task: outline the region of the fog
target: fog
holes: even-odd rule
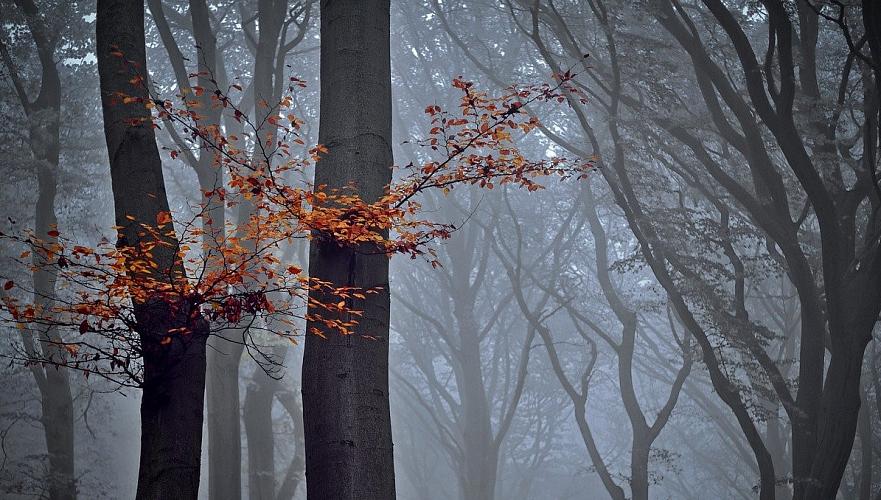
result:
[[[139,2],[3,0],[0,16],[0,169],[0,283],[0,498],[241,498],[462,499],[881,499],[881,349],[877,348],[881,302],[881,7],[874,1],[778,0],[402,0],[366,0],[146,0],[143,43],[137,37]],[[148,273],[115,253],[148,234],[178,250],[168,253],[187,290],[186,324],[135,291]],[[181,343],[183,355],[162,378],[151,379],[151,368]],[[122,105],[140,109],[123,116],[140,137],[106,121]],[[374,206],[336,195],[350,188]],[[142,90],[114,91],[114,79]],[[328,291],[311,278],[349,289]],[[150,328],[163,332],[151,351]]]

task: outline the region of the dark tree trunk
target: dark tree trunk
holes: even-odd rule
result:
[[[348,306],[364,312],[354,333],[345,336],[326,328],[322,322],[309,321],[307,328],[323,332],[326,339],[308,333],[305,344],[302,387],[305,433],[307,493],[311,500],[387,500],[395,497],[394,469],[388,391],[389,286],[387,257],[342,247],[317,233],[310,248],[310,277],[341,285],[381,289],[364,300],[354,300]],[[378,199],[391,179],[391,96],[389,38],[389,0],[321,1],[321,94],[319,142],[330,150],[316,166],[315,184],[344,189],[351,183],[363,199],[370,201]],[[310,292],[311,298],[323,302],[336,301],[325,292]],[[310,306],[310,315],[327,315],[327,311]]]
[[[833,342],[831,358],[823,391],[822,417],[819,423],[818,449],[823,451],[823,455],[815,457],[810,478],[805,488],[803,499],[809,500],[822,500],[835,498],[852,450],[860,411],[861,401],[859,393],[862,363],[862,357],[867,341],[853,339],[852,342]]]
[[[205,379],[207,324],[182,298],[156,292],[146,297],[134,297],[134,309],[144,362],[140,462],[137,495],[138,499],[197,498],[199,479]],[[97,7],[96,40],[105,134],[110,162],[116,221],[120,227],[118,245],[137,248],[146,241],[139,224],[156,225],[158,213],[169,211],[160,158],[149,113],[143,102],[124,103],[122,95],[148,100],[146,88],[133,79],[134,74],[147,77],[144,31],[144,3],[119,0],[100,0]],[[156,268],[146,271],[128,270],[132,277],[166,281],[171,284],[187,278],[168,224],[160,228],[163,240],[152,251]]]
[[[860,393],[862,403],[858,423],[858,428],[860,448],[859,498],[859,500],[871,500],[872,494],[873,458],[874,451],[872,442],[873,438],[872,409],[867,397],[865,389],[867,384],[863,383]]]

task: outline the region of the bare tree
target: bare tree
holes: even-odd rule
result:
[[[38,196],[35,208],[35,237],[49,243],[56,241],[57,222],[55,207],[60,150],[61,82],[56,59],[56,48],[61,41],[58,32],[54,33],[46,20],[48,13],[42,12],[32,0],[21,0],[16,2],[17,9],[23,17],[33,40],[41,67],[39,89],[35,99],[29,95],[27,82],[23,82],[4,40],[0,40],[0,53],[28,122],[28,141],[36,169],[38,183]],[[68,372],[51,366],[33,364],[29,367],[41,394],[42,421],[49,460],[48,494],[51,499],[76,498],[74,446],[73,403]],[[50,325],[37,332],[22,332],[21,337],[29,356],[55,360],[62,364],[66,363],[67,353],[61,346],[60,333],[56,327]],[[55,297],[56,269],[45,265],[45,256],[38,252],[33,252],[34,304],[42,310],[51,310]],[[38,343],[34,343],[31,333],[35,333]]]

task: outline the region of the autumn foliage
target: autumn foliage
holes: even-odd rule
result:
[[[539,121],[524,109],[532,103],[564,100],[563,92],[578,93],[570,84],[573,74],[556,75],[556,83],[510,87],[497,96],[475,89],[473,83],[460,78],[452,80],[462,97],[453,111],[432,104],[424,109],[431,122],[427,136],[414,142],[429,151],[435,159],[424,164],[396,167],[396,180],[375,202],[359,198],[356,187],[335,191],[308,183],[308,172],[328,149],[318,144],[299,157],[291,152],[306,147],[300,132],[303,122],[291,112],[294,91],[306,83],[291,77],[288,95],[273,106],[266,102],[259,121],[236,108],[230,95],[243,90],[237,84],[224,91],[195,86],[175,99],[116,97],[125,103],[141,102],[152,111],[153,127],[175,126],[186,132],[193,147],[214,156],[214,168],[223,170],[225,185],[203,193],[203,201],[191,217],[162,212],[152,224],[140,223],[141,243],[134,247],[105,239],[95,246],[83,246],[55,229],[41,237],[29,231],[0,233],[0,238],[29,247],[15,262],[33,272],[40,269],[56,276],[57,295],[48,311],[37,308],[29,285],[2,278],[0,320],[30,334],[53,328],[69,332],[64,337],[65,359],[21,357],[27,363],[61,364],[126,385],[140,385],[143,372],[133,304],[159,298],[188,314],[204,316],[216,336],[231,328],[243,329],[250,352],[276,336],[295,343],[302,332],[310,288],[332,289],[333,302],[313,304],[314,308],[334,313],[313,319],[342,334],[350,334],[360,315],[349,300],[363,298],[376,290],[341,288],[309,277],[302,268],[290,263],[286,253],[299,240],[322,238],[369,253],[400,254],[424,258],[437,266],[430,242],[450,237],[456,227],[420,217],[419,194],[429,190],[449,191],[465,184],[487,189],[510,184],[531,191],[541,189],[540,177],[582,178],[592,166],[559,158],[533,160],[525,158],[516,147],[516,139],[536,129]],[[245,136],[226,135],[218,125],[202,125],[200,113],[206,104],[227,111],[244,126]],[[220,203],[227,209],[248,203],[247,218],[212,230],[208,203]],[[159,246],[171,247],[182,265],[161,265],[153,254]],[[168,330],[160,343],[170,343],[174,335],[189,336],[188,329]],[[172,159],[195,151],[167,150]],[[170,276],[157,276],[156,269],[170,269]],[[144,85],[136,72],[131,83]]]

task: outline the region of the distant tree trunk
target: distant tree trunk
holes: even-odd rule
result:
[[[247,438],[248,474],[248,495],[251,500],[272,500],[275,494],[274,434],[272,428],[272,410],[277,383],[258,366],[254,376],[256,381],[248,386],[244,403],[243,414],[245,431]],[[279,48],[280,36],[286,13],[286,2],[275,0],[259,0],[257,4],[257,18],[259,30],[254,61],[254,69],[252,85],[254,89],[254,108],[255,122],[259,124],[255,132],[261,144],[266,145],[274,143],[278,129],[266,118],[278,113],[278,104],[281,96],[276,90],[276,55]],[[258,165],[273,164],[272,147],[255,147],[252,158],[253,164]],[[246,201],[240,205],[239,224],[245,224],[254,212],[254,205]]]
[[[305,458],[302,407],[295,393],[288,391],[283,391],[276,396],[292,420],[296,449],[274,500],[293,500],[301,482],[303,481],[305,469]]]
[[[246,391],[244,410],[244,425],[247,438],[249,477],[249,499],[254,500],[289,500],[293,498],[303,477],[305,462],[303,446],[303,432],[302,411],[299,402],[292,392],[282,388],[289,385],[285,378],[285,384],[269,375],[262,369],[258,367],[254,374],[254,379]],[[272,412],[276,398],[291,418],[294,431],[294,454],[283,475],[280,483],[276,480],[275,447]],[[272,356],[278,360],[285,360],[289,346],[283,345],[273,348]]]
[[[78,496],[75,475],[73,411],[69,380],[66,370],[53,368],[46,371],[46,389],[42,396],[42,421],[46,440],[49,460],[49,496],[50,500],[74,499]]]
[[[42,411],[41,420],[43,425],[49,463],[49,498],[55,500],[76,498],[73,410],[73,405],[68,371],[53,366],[40,367],[34,366],[33,370],[40,390]],[[29,140],[36,164],[39,192],[35,212],[35,232],[45,243],[52,243],[57,239],[49,234],[57,223],[54,207],[56,191],[56,174],[59,164],[60,83],[54,61],[49,68],[44,67],[40,95],[28,113],[29,121]],[[35,251],[33,257],[36,268],[34,275],[34,301],[43,311],[52,308],[55,296],[56,270]],[[63,364],[67,358],[66,353],[59,346],[61,338],[55,327],[49,326],[39,334],[42,350],[42,357]],[[36,375],[38,370],[43,376]]]
[[[387,257],[340,246],[317,233],[310,247],[310,276],[333,284],[381,289],[364,300],[353,300],[349,306],[364,312],[354,333],[346,336],[326,328],[322,322],[309,321],[306,328],[324,332],[326,339],[308,332],[305,343],[302,386],[305,433],[307,493],[311,500],[387,500],[395,497],[394,469],[388,391],[389,282]],[[392,174],[389,0],[321,1],[321,95],[319,142],[330,150],[316,165],[315,185],[325,184],[330,189],[344,189],[352,183],[363,200],[372,201],[382,196]],[[310,291],[310,298],[325,302],[335,299],[320,291]],[[329,313],[310,305],[309,314],[319,316]]]
[[[207,322],[180,297],[156,293],[148,297],[134,300],[134,309],[144,362],[140,462],[137,499],[196,499],[198,493],[205,380]],[[118,245],[136,247],[145,242],[140,224],[156,225],[159,213],[169,211],[159,154],[149,112],[142,102],[124,103],[120,96],[150,99],[143,84],[131,83],[134,73],[147,77],[144,31],[144,3],[121,0],[99,0],[97,7],[96,40],[105,134],[110,162],[116,221],[120,227]],[[161,230],[163,241],[151,252],[158,268],[145,271],[127,270],[133,276],[173,282],[186,279],[175,241],[166,225]]]
[[[473,304],[465,305],[457,302],[456,316],[460,334],[461,350],[456,369],[457,385],[461,389],[462,420],[461,425],[463,458],[460,464],[459,478],[463,500],[494,500],[498,462],[497,451],[492,443],[494,439],[489,405],[483,379],[479,333],[479,329],[473,316]]]
[[[243,345],[217,338],[211,338],[211,347],[207,352],[207,364],[208,376],[206,390],[209,472],[209,498],[221,498],[232,500],[240,499],[242,489],[241,480],[241,416],[239,382],[239,367],[243,351]]]
[[[16,5],[23,15],[30,31],[41,67],[39,93],[35,99],[30,99],[5,45],[0,40],[0,52],[28,121],[28,140],[37,172],[38,196],[35,209],[35,235],[47,245],[57,242],[57,237],[49,233],[56,226],[55,201],[57,189],[56,173],[59,167],[60,150],[61,84],[55,58],[57,39],[51,36],[37,5],[31,0],[16,0]],[[49,462],[48,479],[48,493],[51,500],[76,499],[73,405],[68,372],[51,365],[45,366],[35,363],[29,366],[40,391],[41,417]],[[29,356],[35,359],[45,359],[64,366],[68,355],[60,346],[62,340],[56,328],[48,325],[43,331],[22,332],[22,339]],[[55,298],[56,267],[48,265],[42,252],[32,252],[34,268],[34,303],[42,310],[52,309]],[[39,346],[35,345],[31,336],[33,332],[40,341]]]
[[[34,367],[34,371],[42,372],[44,376],[37,379],[41,394],[42,422],[46,441],[49,464],[49,498],[53,500],[76,499],[73,405],[68,371],[52,366],[44,368]],[[36,213],[36,233],[43,238],[54,239],[47,234],[55,224],[54,204],[55,190],[55,172],[58,166],[58,118],[56,109],[49,128],[54,128],[54,144],[50,145],[48,159],[37,154],[39,186],[39,194]],[[51,308],[55,295],[56,274],[54,268],[46,267],[44,263],[40,263],[34,274],[35,302],[44,309]],[[64,363],[66,356],[58,346],[61,339],[55,328],[50,326],[40,335],[43,342],[43,357]],[[34,134],[32,125],[32,145]]]
[[[461,458],[458,462],[458,479],[463,500],[494,500],[498,471],[498,448],[494,442],[493,417],[484,377],[481,343],[481,328],[478,324],[475,309],[477,284],[472,283],[472,270],[478,257],[468,247],[463,237],[449,242],[447,252],[449,256],[450,286],[458,345],[451,357],[460,404]]]
[[[262,368],[257,367],[254,374],[254,380],[249,384],[246,392],[243,417],[245,430],[247,437],[247,448],[249,481],[248,486],[250,500],[271,500],[275,498],[275,469],[274,450],[275,446],[273,428],[272,412],[275,395],[279,388],[279,381],[271,378]]]

